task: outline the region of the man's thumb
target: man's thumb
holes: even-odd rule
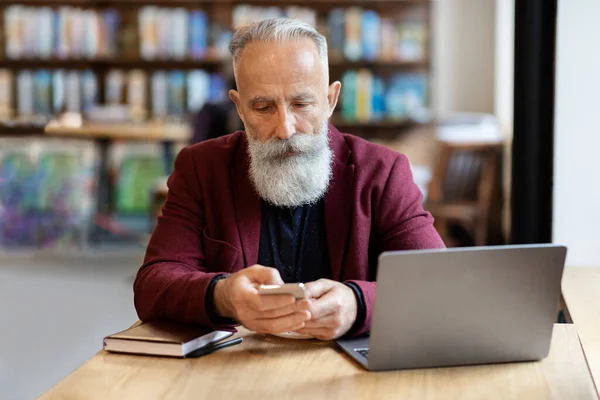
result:
[[[251,279],[260,284],[271,285],[280,285],[284,283],[280,275],[278,270],[275,268],[257,265],[252,267],[252,272],[250,276]]]

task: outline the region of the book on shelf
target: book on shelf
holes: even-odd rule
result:
[[[344,56],[347,60],[356,61],[361,58],[362,50],[361,30],[362,18],[362,9],[358,7],[349,7],[345,12],[345,21],[344,19],[345,26]]]
[[[152,116],[156,119],[162,119],[166,118],[169,112],[168,89],[168,82],[167,73],[164,71],[155,71],[152,76],[151,80],[152,102]]]
[[[205,12],[201,10],[194,10],[190,12],[189,31],[189,37],[190,49],[189,54],[192,59],[202,59],[206,54],[208,45],[207,41],[209,33],[209,23]]]
[[[380,30],[380,21],[379,16],[375,11],[369,10],[365,10],[362,14],[361,34],[362,42],[361,49],[362,47],[362,58],[369,61],[373,61],[379,58],[380,50],[380,40],[381,38],[379,34]]]
[[[17,105],[18,115],[25,118],[33,117],[34,113],[33,73],[29,70],[22,70],[18,73],[17,80],[17,85],[18,101]]]
[[[225,54],[229,42],[224,42],[222,37],[230,37],[226,28],[216,24],[212,28],[205,12],[201,10],[190,10],[180,7],[169,7],[143,6],[138,13],[139,54],[143,60],[166,60],[170,59],[177,60],[189,59],[196,60],[201,59],[206,56],[210,45],[214,47],[217,54]]]
[[[344,37],[345,33],[344,28],[345,11],[341,8],[335,8],[329,12],[328,16],[327,25],[328,47],[330,56],[339,59],[343,58],[344,50]]]
[[[78,113],[82,111],[81,104],[82,106],[81,97],[81,84],[80,79],[81,79],[79,71],[70,71],[66,73],[65,82],[65,107],[68,112]]]
[[[188,76],[187,87],[188,87],[187,94],[187,107],[190,112],[196,112],[200,110],[209,99],[210,85],[210,77],[208,73],[202,70],[197,70],[189,72]]]
[[[38,116],[46,116],[51,114],[52,99],[51,86],[51,75],[49,71],[45,70],[38,70],[33,77],[33,92],[34,114]]]
[[[90,111],[94,109],[98,102],[98,83],[96,75],[93,71],[87,70],[82,72],[81,77],[81,100],[82,98],[81,110],[84,115],[87,115]]]
[[[12,119],[13,115],[13,74],[11,71],[4,69],[0,69],[0,120],[8,120]]]
[[[61,59],[74,58],[92,58],[104,56],[115,56],[117,49],[117,38],[120,20],[118,12],[112,8],[103,11],[64,6],[56,8],[49,7],[25,6],[16,4],[8,6],[4,10],[5,41],[6,57],[10,59],[50,59],[54,57]]]
[[[0,199],[3,219],[12,222],[0,224],[0,249],[11,248],[61,248],[77,245],[86,240],[86,232],[95,207],[94,185],[96,174],[97,153],[94,144],[86,141],[44,138],[0,138],[0,180],[2,184],[2,195]]]
[[[373,122],[385,120],[392,121],[403,121],[407,119],[421,119],[427,112],[427,76],[419,73],[400,73],[386,79],[376,76],[367,69],[345,71],[342,77],[341,116],[345,122]]]
[[[121,70],[116,69],[112,69],[106,74],[105,81],[105,103],[108,105],[119,105],[123,103],[124,99],[125,77],[125,73]]]
[[[132,70],[128,72],[127,81],[127,103],[130,109],[131,118],[135,121],[142,121],[146,119],[147,115],[147,109],[146,104],[147,92],[146,88],[147,82],[147,77],[145,72],[140,70]]]
[[[55,70],[52,75],[52,112],[55,114],[62,112],[65,106],[65,70]]]
[[[168,73],[168,90],[167,94],[168,100],[168,115],[173,116],[180,117],[184,116],[186,100],[185,91],[186,80],[184,72],[180,71],[172,71]]]

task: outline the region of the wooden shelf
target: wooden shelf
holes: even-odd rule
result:
[[[20,0],[16,4],[28,6],[58,6],[70,6],[86,8],[103,7],[128,7],[132,6],[139,7],[148,5],[152,5],[168,7],[177,7],[181,6],[186,7],[198,6],[204,4],[214,3],[214,0]],[[6,7],[15,4],[13,3],[6,3],[0,2],[0,8]],[[226,0],[220,0],[226,3],[230,2]]]
[[[332,8],[357,6],[374,10],[383,17],[396,21],[416,19],[421,20],[426,24],[428,36],[424,51],[424,59],[420,61],[383,60],[347,60],[338,52],[329,55],[330,76],[332,80],[340,79],[346,70],[368,69],[374,74],[386,80],[397,72],[412,72],[429,73],[431,66],[430,54],[431,0],[22,0],[17,3],[29,6],[71,6],[85,8],[98,8],[115,7],[122,16],[118,34],[117,47],[121,52],[115,57],[103,57],[91,59],[41,59],[29,58],[14,60],[0,58],[0,68],[8,69],[15,73],[19,70],[27,69],[32,70],[46,69],[83,70],[88,69],[94,71],[100,81],[104,80],[107,72],[111,69],[133,70],[140,69],[149,74],[158,70],[187,70],[201,69],[211,72],[218,72],[230,59],[214,56],[220,53],[213,47],[206,53],[210,56],[200,60],[188,59],[168,59],[146,60],[139,57],[139,40],[137,30],[137,9],[147,5],[166,7],[204,8],[211,23],[230,28],[233,22],[232,13],[234,7],[242,4],[256,6],[277,6],[284,8],[294,5],[315,9],[321,21]],[[337,114],[331,121],[342,130],[362,136],[375,135],[397,135],[421,124],[411,121],[392,121],[388,120],[367,122],[353,121],[344,121]],[[101,105],[106,101],[105,84],[99,85],[98,100]],[[0,10],[14,3],[0,0]]]
[[[187,59],[179,60],[146,60],[139,58],[99,58],[97,59],[19,59],[17,60],[5,59],[0,60],[0,68],[17,69],[94,69],[99,67],[106,68],[143,69],[213,69],[220,66],[225,61],[219,59],[211,58],[196,60]]]
[[[370,121],[352,121],[346,120],[339,118],[332,118],[330,122],[336,126],[353,127],[361,128],[388,129],[401,129],[421,124],[415,121],[406,119],[407,120],[392,120]]]
[[[45,126],[44,133],[49,136],[80,138],[124,140],[157,141],[164,141],[166,140],[185,143],[189,142],[192,134],[191,129],[187,124],[179,123],[126,123],[104,124],[87,122],[79,127],[71,127],[61,125],[55,122],[51,122]]]
[[[172,59],[161,59],[149,60],[133,58],[108,58],[86,59],[39,59],[35,58],[13,59],[0,59],[0,68],[17,69],[93,69],[97,67],[104,67],[130,69],[212,69],[219,67],[230,60],[225,59],[213,58],[197,59],[184,59],[180,60]],[[330,69],[341,69],[376,68],[394,69],[406,71],[419,70],[424,70],[428,68],[428,62],[408,62],[389,60],[382,60],[368,61],[364,60],[352,61],[336,58],[329,61]]]
[[[356,69],[360,68],[381,69],[394,69],[406,71],[414,71],[425,70],[429,68],[429,61],[410,62],[394,60],[375,60],[371,61],[365,60],[352,61],[338,58],[334,58],[329,60],[330,69]]]
[[[63,6],[67,5],[84,7],[107,6],[136,6],[153,5],[170,7],[183,6],[196,6],[215,3],[215,0],[20,0],[17,4],[28,6]],[[220,4],[235,5],[243,4],[246,5],[276,5],[285,6],[289,5],[310,6],[326,4],[325,5],[339,6],[354,5],[367,7],[371,5],[388,4],[392,4],[398,6],[420,4],[430,4],[430,0],[218,0]],[[12,2],[8,3],[0,2],[0,8],[16,4]]]
[[[426,124],[411,120],[400,120],[396,121],[392,120],[374,121],[349,121],[334,117],[330,122],[342,132],[352,134],[369,140],[374,139],[380,139],[389,140],[394,139],[404,134],[414,128],[425,125]]]
[[[34,124],[16,124],[8,125],[0,124],[0,138],[5,137],[18,137],[29,136],[44,135],[44,125]]]

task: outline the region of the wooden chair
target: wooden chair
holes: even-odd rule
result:
[[[435,226],[448,248],[459,244],[450,234],[449,226],[458,227],[467,232],[472,239],[472,244],[476,246],[502,242],[501,214],[502,210],[501,159],[503,143],[459,143],[439,142],[439,152],[433,175],[428,187],[428,196],[424,206],[435,217]],[[496,229],[490,233],[490,228]]]

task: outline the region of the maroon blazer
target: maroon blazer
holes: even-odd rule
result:
[[[139,318],[144,321],[159,318],[204,325],[216,329],[226,327],[212,324],[205,308],[205,293],[212,278],[221,273],[232,273],[257,263],[261,221],[260,198],[255,194],[248,175],[248,158],[245,132],[238,132],[184,148],[176,158],[174,171],[168,180],[169,193],[149,244],[144,262],[137,275],[134,285],[134,302]],[[365,322],[355,335],[369,331],[375,294],[377,258],[381,251],[445,247],[443,242],[433,226],[433,217],[421,207],[422,194],[413,181],[407,157],[352,135],[342,134],[330,124],[330,144],[334,153],[333,178],[324,199],[326,233],[333,279],[344,282],[355,282],[362,291],[366,307]]]

